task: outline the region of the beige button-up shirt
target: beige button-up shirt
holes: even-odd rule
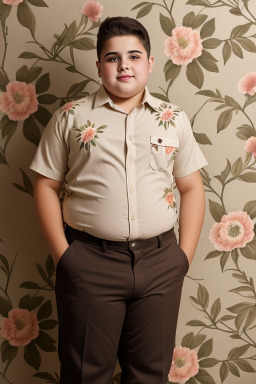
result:
[[[56,111],[45,130],[30,168],[46,177],[64,182],[65,190],[62,206],[64,221],[72,227],[104,239],[119,241],[150,238],[171,229],[177,220],[177,206],[175,198],[175,184],[174,177],[183,177],[194,172],[207,164],[207,162],[194,138],[190,123],[186,113],[177,106],[152,97],[146,87],[143,101],[129,114],[112,102],[102,85],[98,91],[89,96],[65,105]]]

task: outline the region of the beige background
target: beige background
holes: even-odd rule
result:
[[[200,363],[200,375],[187,383],[194,384],[199,382],[205,384],[220,383],[224,368],[222,362],[228,360],[228,354],[233,348],[250,344],[249,348],[240,358],[244,362],[243,369],[239,368],[240,378],[229,372],[224,381],[228,384],[244,383],[255,384],[256,372],[250,372],[250,366],[256,369],[255,359],[256,351],[255,316],[246,337],[234,339],[225,331],[236,328],[234,319],[218,324],[219,329],[214,328],[200,306],[193,303],[191,296],[197,297],[199,285],[203,286],[209,295],[209,305],[206,311],[210,313],[211,306],[218,297],[221,302],[221,310],[218,319],[225,315],[235,315],[226,309],[238,303],[247,302],[256,305],[256,294],[249,296],[248,292],[243,293],[245,297],[229,291],[242,285],[241,281],[231,273],[238,270],[230,255],[223,272],[220,265],[220,257],[206,259],[207,254],[215,249],[208,239],[209,232],[215,221],[209,209],[209,199],[220,203],[216,195],[206,192],[207,204],[205,222],[196,254],[188,274],[185,278],[177,332],[176,344],[187,346],[189,334],[206,336],[195,348],[197,352],[204,341],[205,351]],[[20,169],[24,171],[32,183],[35,174],[28,168],[37,147],[25,138],[23,132],[23,122],[19,121],[14,134],[6,146],[6,157],[8,164],[0,164],[1,180],[1,192],[0,207],[1,213],[0,242],[0,253],[5,256],[11,266],[14,261],[13,269],[8,286],[8,293],[13,308],[18,308],[20,299],[26,295],[44,296],[43,304],[50,300],[52,307],[51,319],[57,319],[54,292],[40,277],[36,266],[37,262],[45,268],[45,262],[49,254],[37,224],[31,195],[15,187],[13,183],[24,186]],[[148,30],[151,37],[152,54],[155,58],[155,66],[148,83],[149,90],[154,93],[162,93],[158,87],[167,88],[164,72],[164,66],[168,59],[163,52],[163,44],[167,36],[160,27],[159,12],[168,17],[167,11],[160,5],[169,7],[173,4],[172,15],[177,26],[181,26],[184,16],[191,12],[207,15],[205,22],[213,18],[215,22],[215,30],[211,37],[224,41],[229,39],[233,28],[251,21],[251,26],[245,36],[255,43],[256,31],[256,4],[254,0],[248,1],[249,14],[240,0],[214,2],[216,6],[210,6],[210,1],[159,0],[150,12],[140,20]],[[214,189],[220,194],[221,185],[214,177],[224,170],[228,158],[232,165],[240,156],[245,159],[244,142],[236,136],[237,127],[250,122],[241,112],[233,114],[232,121],[226,129],[217,133],[217,120],[223,109],[217,110],[218,103],[209,101],[208,97],[198,94],[199,89],[188,81],[184,64],[179,75],[172,85],[168,94],[170,102],[185,110],[190,119],[196,114],[193,128],[196,133],[205,133],[213,145],[200,144],[209,164],[205,169],[209,174]],[[255,52],[250,52],[242,48],[244,58],[239,58],[233,53],[225,65],[222,51],[224,42],[215,49],[208,50],[217,60],[218,72],[210,72],[201,67],[204,75],[204,82],[201,90],[220,91],[222,96],[232,96],[242,107],[246,97],[237,90],[237,83],[246,73],[255,71]],[[64,23],[69,25],[75,20],[79,23],[82,1],[44,0],[49,7],[38,7],[28,3],[35,16],[36,23],[35,34],[37,41],[49,49],[55,41],[54,34],[60,34],[64,28]],[[17,6],[13,6],[5,24],[9,32],[0,28],[0,59],[2,64],[4,48],[4,33],[8,43],[4,65],[10,81],[16,80],[16,71],[24,64],[30,68],[37,59],[23,59],[18,56],[23,52],[28,51],[44,55],[37,44],[30,43],[33,39],[29,29],[21,25],[17,18]],[[65,69],[66,65],[49,60],[45,61],[39,60],[36,65],[43,68],[41,75],[50,72],[50,88],[47,92],[59,97],[66,97],[70,86],[83,80],[82,74],[69,72]],[[37,370],[24,361],[24,347],[19,347],[17,355],[5,372],[6,362],[0,366],[0,384],[28,384],[45,383],[47,380],[33,377]],[[255,199],[255,183],[248,183],[235,179],[225,188],[224,199],[227,212],[241,211],[246,203]],[[139,9],[131,10],[140,2],[119,0],[100,0],[104,8],[101,20],[108,16],[116,16],[120,15],[136,17]],[[76,68],[84,74],[98,81],[95,63],[96,59],[96,50],[74,50]],[[56,352],[48,352],[38,348],[41,358],[41,364],[38,372],[47,372],[52,375],[60,369]],[[245,258],[238,249],[238,264],[248,280],[255,275],[255,259]],[[33,281],[46,288],[40,291],[19,287],[24,281]],[[6,299],[6,275],[0,270],[0,296]],[[256,129],[255,102],[245,109]],[[213,358],[217,360],[216,365],[212,367],[201,365],[204,358]],[[242,16],[236,16],[228,11],[237,4],[242,10]],[[52,113],[60,106],[60,98],[56,103],[44,106]],[[207,327],[187,325],[191,320],[199,320],[206,323]],[[93,93],[97,88],[96,83],[90,82],[84,91]],[[50,330],[44,331],[57,341],[57,326]],[[70,53],[67,47],[60,55],[70,62]],[[3,148],[6,140],[0,136],[0,147]],[[97,27],[90,32],[97,34]],[[42,133],[44,127],[38,124]],[[205,2],[210,7],[202,7]],[[4,342],[4,338],[0,338],[0,343]],[[91,38],[96,42],[94,34]]]

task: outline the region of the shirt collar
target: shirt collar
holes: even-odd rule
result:
[[[94,105],[94,108],[96,108],[108,103],[112,106],[113,106],[113,102],[107,93],[103,85],[102,83],[96,93]],[[157,109],[159,105],[159,101],[150,94],[147,87],[145,87],[144,98],[143,96],[142,104],[144,105],[145,103],[149,104],[152,108],[156,110]]]

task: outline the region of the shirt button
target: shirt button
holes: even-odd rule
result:
[[[132,216],[131,219],[133,222],[135,220],[135,216]]]
[[[130,166],[133,165],[133,162],[129,160],[128,163]]]
[[[136,245],[134,242],[130,245],[133,247],[137,246]]]
[[[162,143],[162,139],[160,137],[158,140],[158,143]]]
[[[133,187],[131,187],[130,190],[131,193],[135,192],[134,191]]]

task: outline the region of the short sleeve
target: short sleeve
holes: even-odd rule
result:
[[[69,152],[67,142],[66,123],[63,124],[64,117],[62,113],[58,109],[53,115],[48,124],[42,136],[38,147],[36,153],[29,168],[49,178],[59,181],[65,181],[65,175],[68,169],[68,154]]]
[[[194,137],[192,128],[188,117],[184,111],[183,112],[182,126],[180,127],[181,131],[180,138],[179,150],[174,162],[174,168],[173,175],[176,177],[183,177],[188,175],[198,170],[204,166],[208,164],[199,146]]]

